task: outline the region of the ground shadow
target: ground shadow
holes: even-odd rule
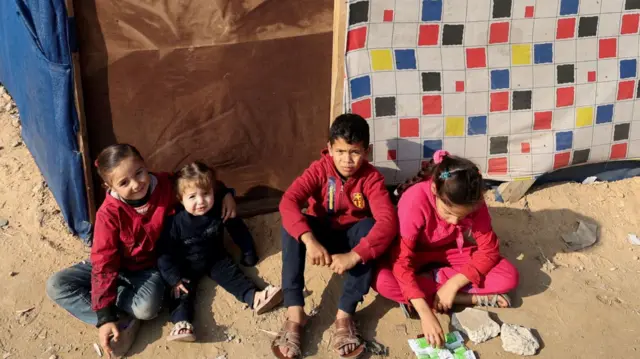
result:
[[[162,311],[155,319],[148,321],[143,321],[141,324],[140,329],[133,345],[127,353],[127,357],[142,353],[146,348],[162,338],[163,332],[163,327],[170,319],[169,315],[167,311]]]
[[[217,343],[227,341],[227,334],[228,327],[219,325],[215,321],[212,304],[217,290],[217,283],[206,277],[202,277],[198,289],[198,294],[195,306],[194,328],[196,331],[199,343]]]

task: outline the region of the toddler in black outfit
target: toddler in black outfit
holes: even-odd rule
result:
[[[194,162],[183,167],[177,174],[175,182],[176,192],[182,205],[173,217],[168,218],[158,247],[160,252],[158,266],[164,280],[172,287],[171,316],[174,326],[167,339],[171,341],[196,341],[194,329],[192,324],[195,298],[198,280],[206,274],[239,300],[249,305],[258,315],[270,310],[282,301],[282,292],[280,288],[269,285],[263,290],[258,290],[256,286],[240,269],[233,261],[223,246],[223,228],[227,229],[234,242],[239,246],[243,254],[241,262],[245,265],[254,266],[258,260],[253,244],[253,239],[242,219],[235,218],[235,203],[229,189],[216,180],[214,171],[200,162]]]

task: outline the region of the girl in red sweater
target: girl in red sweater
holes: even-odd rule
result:
[[[95,162],[98,173],[104,182],[107,193],[105,200],[97,211],[90,262],[84,261],[53,275],[47,282],[47,293],[52,300],[79,319],[98,328],[99,342],[107,354],[124,355],[133,342],[139,325],[138,320],[149,320],[155,317],[160,309],[165,287],[159,272],[155,269],[156,261],[155,247],[163,226],[164,219],[173,208],[175,196],[168,173],[151,174],[147,169],[143,158],[135,147],[125,144],[117,144],[108,147],[102,151]]]
[[[400,303],[407,315],[411,304],[420,317],[423,333],[428,342],[440,348],[444,342],[443,329],[432,311],[447,312],[454,304],[507,307],[511,305],[507,293],[518,285],[518,273],[516,268],[500,255],[498,239],[492,228],[490,214],[483,198],[485,191],[483,180],[478,168],[471,161],[450,155],[444,151],[437,151],[432,160],[417,177],[398,188],[399,201],[398,210],[401,238],[391,251],[391,262],[381,267],[374,282],[374,289],[383,296]]]

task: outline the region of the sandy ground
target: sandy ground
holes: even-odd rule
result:
[[[521,284],[515,294],[516,309],[492,310],[498,320],[535,328],[542,342],[539,358],[640,358],[640,284],[637,280],[640,269],[640,245],[634,248],[626,239],[628,232],[640,233],[640,177],[615,183],[590,185],[562,184],[538,190],[511,206],[489,200],[495,228],[501,239],[503,254],[515,263],[521,272]],[[20,125],[16,118],[0,108],[0,218],[8,219],[9,225],[0,231],[0,354],[5,358],[97,358],[92,345],[97,339],[97,330],[78,321],[53,304],[45,295],[44,286],[49,274],[88,257],[88,250],[68,232],[55,202],[26,147],[20,141]],[[198,296],[196,328],[200,342],[192,344],[169,344],[164,340],[170,328],[166,311],[153,321],[144,323],[138,338],[129,354],[131,358],[270,358],[270,335],[262,331],[278,331],[284,315],[284,309],[258,317],[210,280],[205,279]],[[309,267],[306,274],[307,292],[307,312],[315,308],[318,312],[307,327],[304,346],[305,356],[311,358],[335,358],[330,349],[331,327],[342,280],[327,270]],[[419,321],[405,320],[396,305],[371,292],[359,310],[358,319],[365,337],[389,346],[389,358],[412,358],[406,340],[420,333]],[[280,271],[279,214],[271,214],[248,219],[263,261],[248,274],[272,283],[279,283]],[[575,229],[577,219],[586,219],[599,224],[599,241],[595,246],[579,253],[566,253],[560,235]],[[480,358],[512,358],[517,356],[502,351],[500,338],[472,347]],[[557,268],[542,268],[548,258]],[[448,327],[448,317],[440,316],[443,326]],[[23,315],[17,312],[34,308]]]

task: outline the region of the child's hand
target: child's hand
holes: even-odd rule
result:
[[[175,298],[179,298],[181,295],[181,293],[188,294],[189,292],[183,283],[187,283],[191,282],[187,279],[183,279],[174,286],[172,291]]]
[[[361,257],[355,252],[352,251],[344,254],[337,254],[331,256],[332,260],[330,267],[335,273],[340,275],[356,266],[361,260]]]
[[[426,342],[437,348],[441,348],[445,342],[444,333],[437,317],[431,312],[427,311],[428,314],[424,315],[421,315],[421,326]]]
[[[236,203],[231,193],[227,193],[224,197],[222,201],[222,216],[223,222],[225,222],[230,218],[235,218],[236,216]]]
[[[317,265],[326,266],[331,264],[332,259],[328,252],[315,238],[311,232],[306,232],[301,236],[301,240],[306,247],[307,256],[311,261],[312,265]]]
[[[453,284],[447,281],[437,292],[434,299],[433,306],[438,312],[447,312],[451,310],[456,295],[459,289]]]
[[[112,336],[114,342],[117,342],[119,338],[119,331],[116,322],[108,322],[99,327],[99,342],[103,350],[107,354],[107,358],[111,358],[112,351],[109,343]]]

